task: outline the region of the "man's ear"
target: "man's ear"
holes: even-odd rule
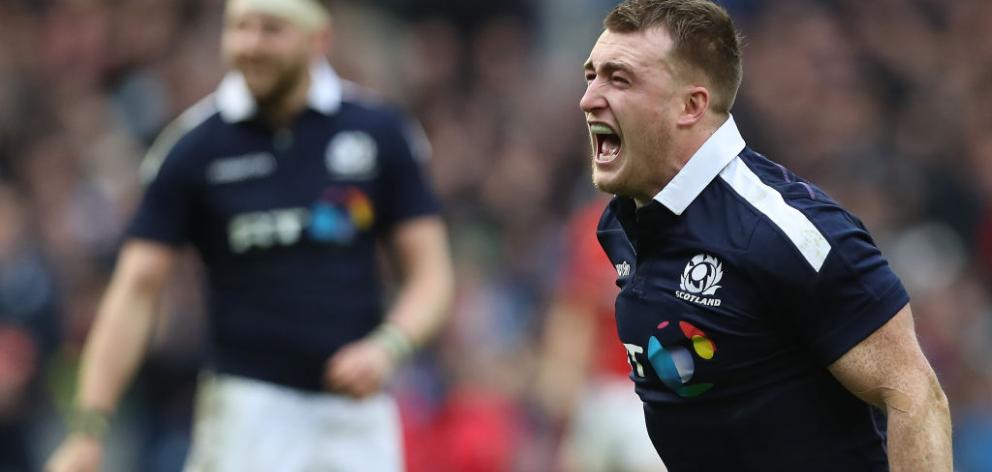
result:
[[[677,125],[690,126],[701,120],[709,106],[710,96],[710,92],[705,87],[699,86],[689,86],[684,93],[683,109],[678,118]]]

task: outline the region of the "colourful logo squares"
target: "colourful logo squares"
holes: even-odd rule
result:
[[[656,336],[651,336],[648,341],[647,352],[648,358],[657,375],[666,386],[680,396],[686,398],[696,397],[714,387],[712,383],[689,384],[695,372],[695,362],[692,354],[684,347],[676,345],[665,348]],[[686,321],[679,321],[679,327],[683,335],[691,341],[692,349],[699,358],[710,361],[716,353],[716,346],[702,331]],[[659,331],[669,327],[669,321],[664,321],[658,325]]]

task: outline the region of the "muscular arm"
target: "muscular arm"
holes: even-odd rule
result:
[[[386,317],[387,324],[398,331],[414,346],[419,346],[434,336],[444,322],[453,291],[453,273],[444,224],[439,217],[422,217],[402,223],[394,231],[389,241],[400,270],[402,285],[396,300]],[[372,338],[367,338],[342,347],[328,362],[325,381],[329,389],[358,397],[364,397],[378,391],[393,370],[398,359],[391,357],[380,341]]]
[[[395,303],[387,316],[388,322],[393,323],[408,336],[415,345],[423,344],[433,337],[443,323],[453,292],[453,273],[445,229],[439,217],[417,219],[400,225],[392,236],[390,243],[395,253],[403,282]]]
[[[75,403],[79,411],[95,411],[109,414],[115,410],[122,393],[144,356],[154,321],[156,309],[164,284],[172,270],[176,256],[174,249],[160,244],[142,241],[129,241],[123,248],[109,286],[100,304],[96,318],[83,351],[78,392]],[[53,454],[45,468],[48,472],[95,472],[100,469],[102,460],[102,442],[100,437],[87,434],[71,434]]]
[[[911,471],[952,471],[951,424],[947,400],[930,365],[924,356],[916,339],[911,310],[908,304],[892,319],[829,366],[831,373],[850,391],[863,400],[884,409],[887,413],[888,429],[888,452],[892,472]]]
[[[160,244],[142,241],[130,241],[123,247],[111,281],[98,309],[97,316],[84,348],[82,359],[79,390],[76,401],[79,408],[110,412],[115,409],[122,392],[143,358],[154,321],[154,315],[164,285],[172,269],[176,256],[174,249]]]

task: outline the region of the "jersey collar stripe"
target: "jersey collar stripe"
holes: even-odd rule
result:
[[[654,198],[656,200],[677,215],[681,215],[685,210],[698,196],[709,183],[713,181],[723,168],[743,150],[746,144],[737,127],[732,114],[703,144],[675,176]]]
[[[759,211],[770,219],[789,239],[815,271],[819,272],[831,248],[830,244],[823,235],[803,213],[788,204],[780,193],[766,184],[738,157],[733,159],[720,174],[721,179],[728,183],[733,190]]]
[[[229,71],[221,82],[215,94],[217,106],[224,121],[234,123],[247,120],[255,115],[257,106],[248,88],[243,75],[237,71]],[[308,104],[310,108],[329,116],[337,112],[342,100],[342,85],[340,79],[326,60],[318,59],[312,63],[309,70],[311,79],[310,87],[308,93]]]

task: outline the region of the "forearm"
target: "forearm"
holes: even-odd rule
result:
[[[451,261],[443,224],[438,220],[433,219],[415,223],[415,228],[407,233],[399,255],[404,277],[395,302],[386,316],[386,321],[396,327],[415,345],[420,345],[430,340],[438,331],[446,319],[454,290],[454,279]]]
[[[439,266],[432,268],[424,268],[423,273],[413,276],[399,292],[396,302],[386,316],[386,321],[394,325],[406,335],[414,345],[420,345],[430,340],[438,331],[446,319],[453,292],[453,283],[449,268]]]
[[[444,230],[439,218],[424,219],[405,224],[395,237],[400,267],[405,276],[396,301],[381,325],[367,337],[343,347],[329,359],[324,378],[328,390],[362,398],[379,391],[399,363],[413,352],[415,348],[429,341],[438,331],[445,320],[453,290],[453,278]]]
[[[126,288],[112,285],[102,302],[84,349],[80,368],[79,387],[76,404],[79,409],[96,410],[109,413],[115,410],[122,392],[130,381],[144,356],[154,321],[156,298],[153,294],[129,292]]]
[[[913,408],[907,408],[894,404],[887,405],[888,415],[888,452],[890,468],[893,472],[929,471],[938,472],[949,472],[953,470],[951,427],[951,420],[947,400],[939,386],[936,386],[925,403],[920,404]]]
[[[133,376],[145,353],[162,289],[170,273],[176,256],[173,248],[156,243],[143,241],[129,241],[122,249],[110,284],[100,304],[95,321],[83,352],[76,406],[81,409],[110,413],[115,409],[122,392]]]

